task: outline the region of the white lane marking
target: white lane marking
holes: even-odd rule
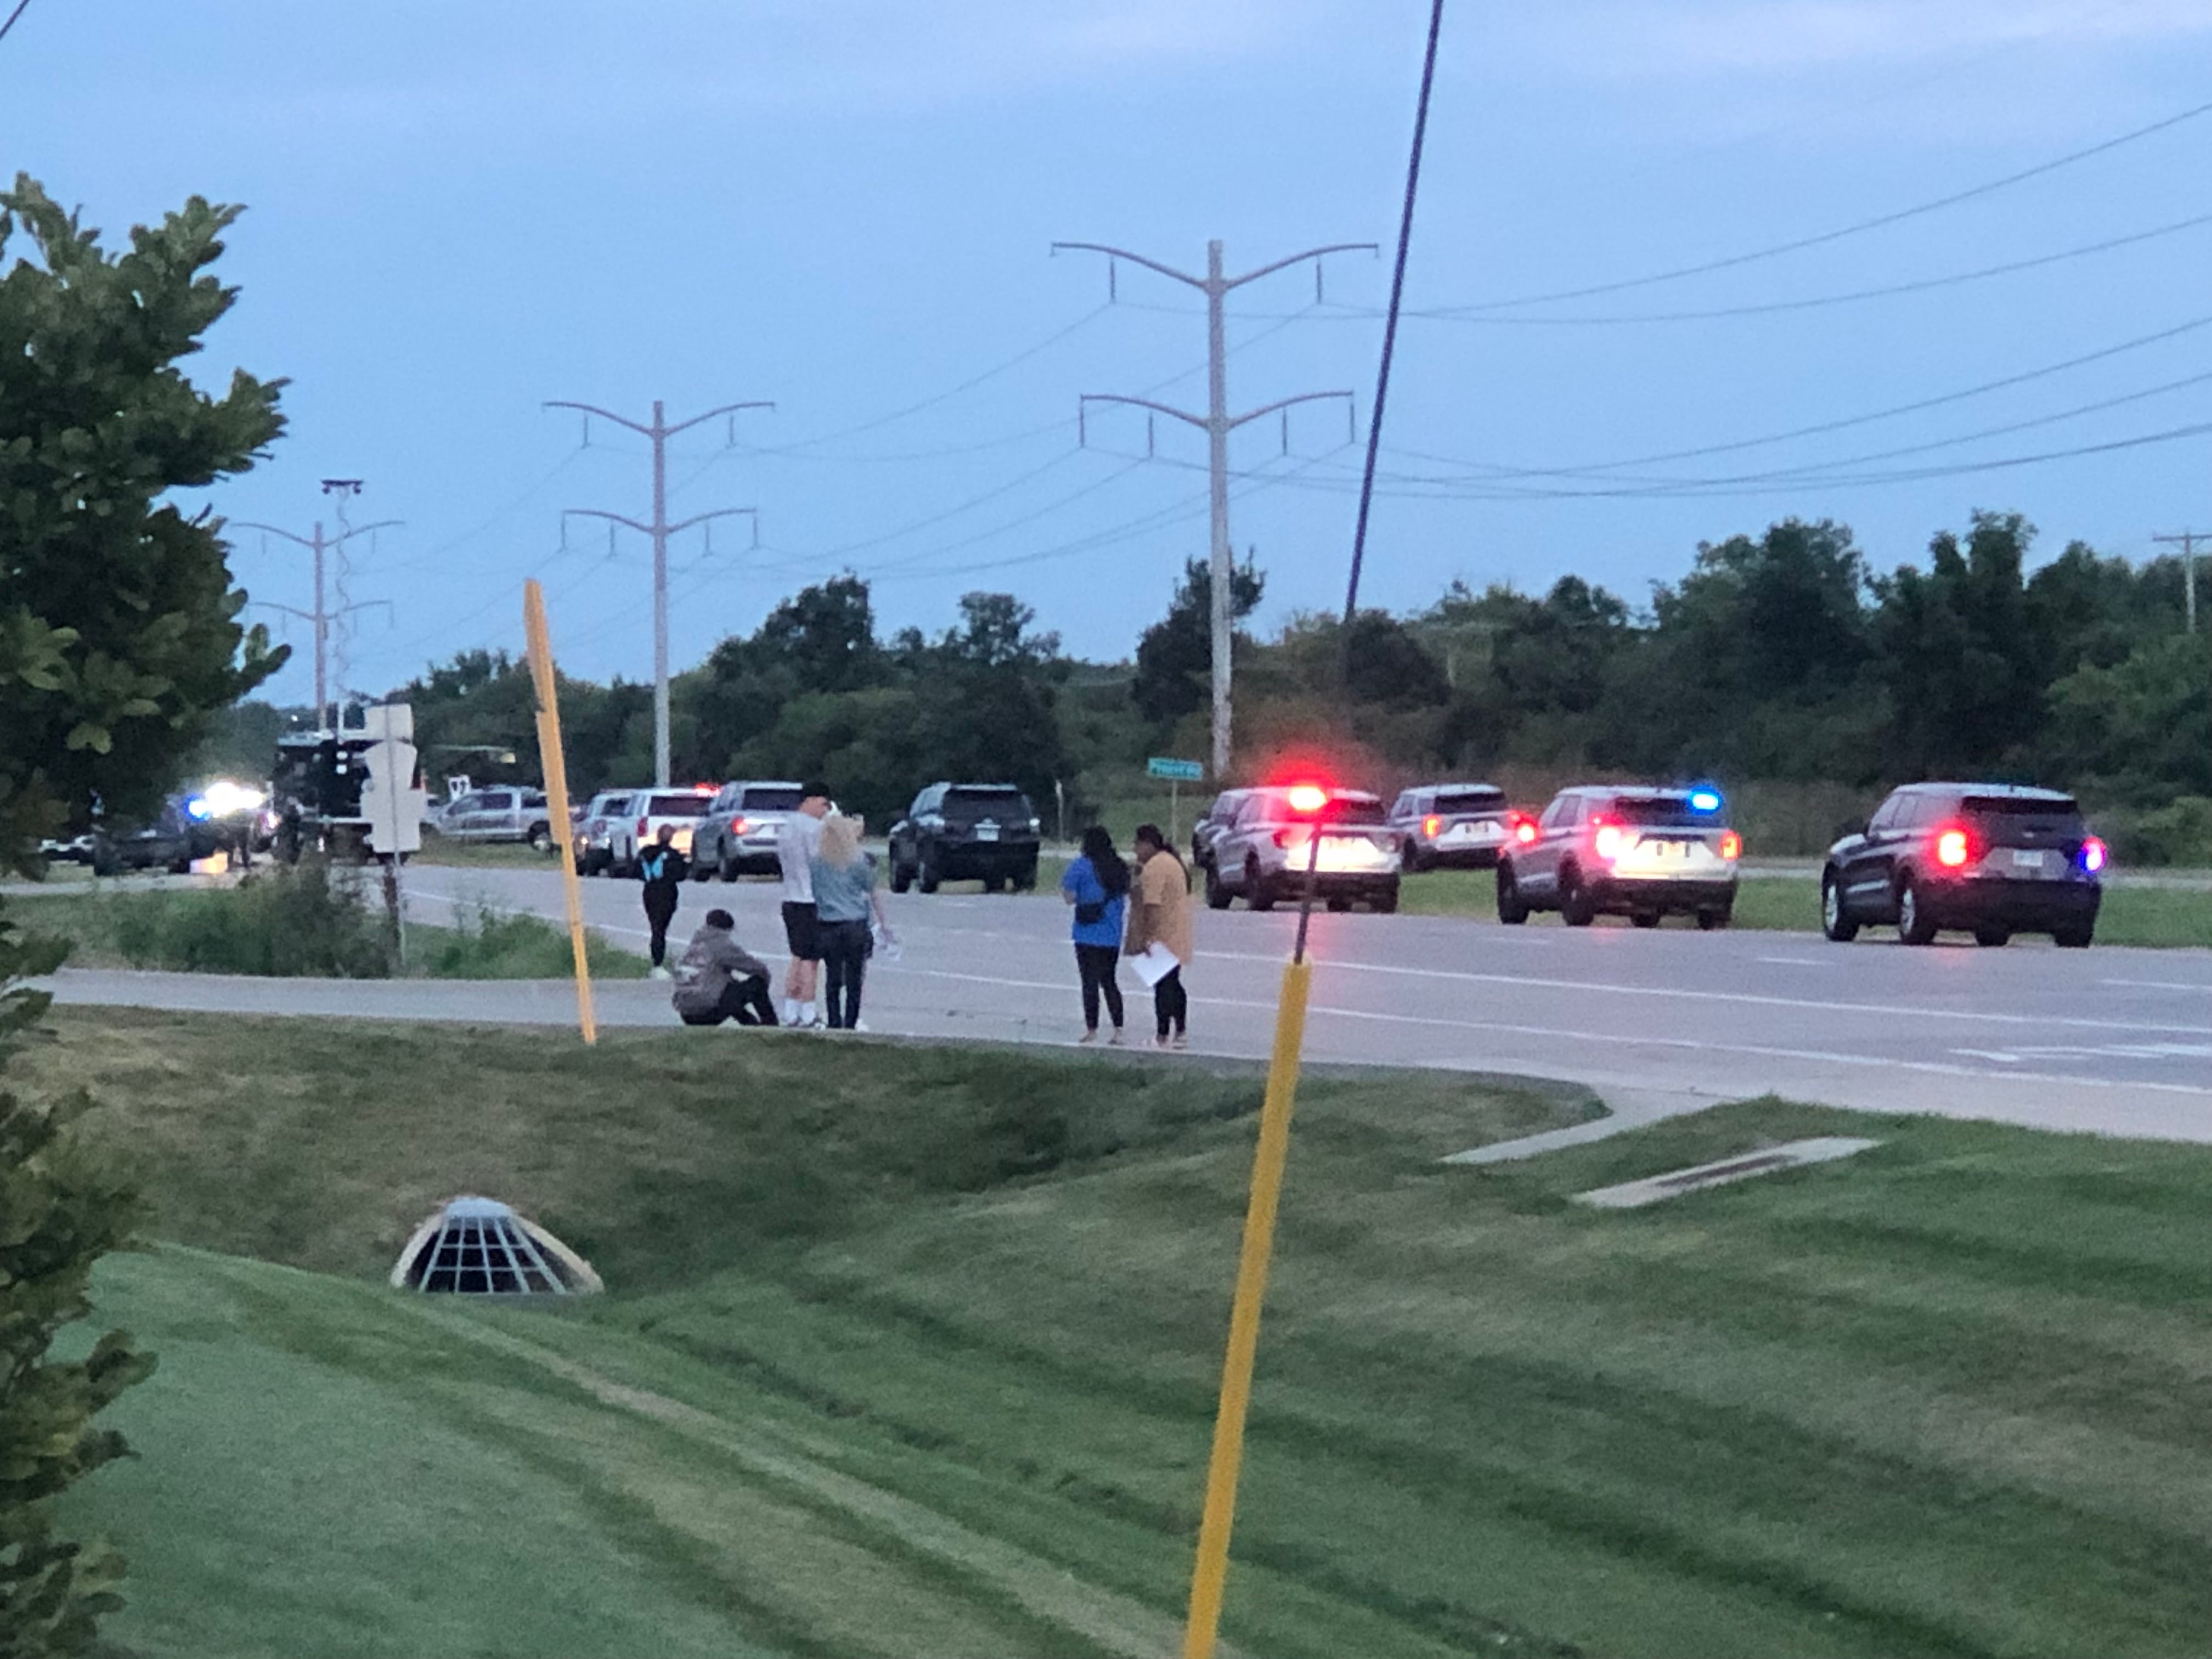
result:
[[[2212,993],[2212,984],[2127,978],[2104,978],[2099,982],[2107,987],[2154,989],[2201,993]]]
[[[2144,1060],[2212,1059],[2212,1044],[2159,1043],[2023,1046],[2003,1051],[1959,1048],[1950,1052],[1998,1060],[2010,1064],[2026,1057]]]
[[[1826,968],[1835,964],[1832,962],[1815,959],[1768,956],[1761,956],[1755,958],[1758,963],[1800,967]]]

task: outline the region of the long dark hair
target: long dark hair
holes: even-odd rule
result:
[[[1102,825],[1093,825],[1084,830],[1081,843],[1083,855],[1089,860],[1097,877],[1109,898],[1126,895],[1130,890],[1131,881],[1128,867],[1117,851],[1109,831]]]
[[[1188,871],[1181,856],[1157,824],[1146,823],[1139,826],[1134,834],[1134,841],[1140,847],[1148,842],[1164,853],[1176,862],[1183,878],[1187,892],[1189,888]]]

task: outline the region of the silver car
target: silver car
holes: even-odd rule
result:
[[[702,879],[713,875],[730,882],[746,873],[775,874],[779,870],[778,840],[784,821],[800,806],[805,786],[790,781],[735,781],[724,785],[695,829],[691,853],[694,877]]]
[[[538,851],[550,853],[558,846],[552,837],[550,807],[544,792],[516,786],[478,788],[455,799],[426,816],[425,826],[452,841],[476,843],[524,843]]]
[[[1391,913],[1398,908],[1401,862],[1399,837],[1389,826],[1381,798],[1362,791],[1330,791],[1322,810],[1309,817],[1293,809],[1289,788],[1270,787],[1251,791],[1230,826],[1217,838],[1206,873],[1206,897],[1210,908],[1224,910],[1239,896],[1255,910],[1267,910],[1279,902],[1298,898],[1310,860],[1314,860],[1316,890],[1331,910],[1346,910],[1356,902],[1366,902],[1376,913]],[[1310,838],[1321,835],[1317,853]]]
[[[1516,825],[1513,844],[1497,866],[1497,908],[1502,923],[1522,923],[1534,909],[1557,909],[1569,927],[1586,927],[1600,914],[1626,915],[1640,927],[1655,927],[1668,912],[1692,914],[1701,930],[1726,927],[1732,915],[1742,842],[1724,816],[1723,797],[1715,790],[1612,785],[1570,787],[1556,796],[1534,825]]]

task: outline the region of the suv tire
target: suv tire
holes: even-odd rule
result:
[[[2056,930],[2053,933],[2054,943],[2060,948],[2085,949],[2092,945],[2094,934],[2094,922]]]
[[[926,848],[917,853],[916,877],[921,890],[925,894],[936,894],[941,884],[942,876],[931,858]]]
[[[1513,926],[1524,925],[1531,913],[1529,908],[1519,893],[1517,880],[1510,864],[1500,864],[1496,870],[1496,901],[1498,917],[1501,924]]]
[[[908,892],[913,884],[915,877],[911,868],[901,863],[894,854],[890,860],[890,884],[894,893],[902,894]]]
[[[1563,921],[1570,927],[1588,927],[1595,918],[1595,907],[1584,885],[1578,868],[1570,866],[1561,877],[1559,885],[1559,908]]]
[[[531,850],[541,854],[550,854],[554,849],[549,823],[532,823],[528,832],[527,843]]]
[[[1843,897],[1838,873],[1832,869],[1824,872],[1821,885],[1821,912],[1823,933],[1831,942],[1849,943],[1856,939],[1861,925],[1847,916],[1843,909]]]
[[[1716,931],[1728,927],[1732,921],[1732,907],[1715,909],[1700,909],[1696,915],[1696,924],[1700,931]]]
[[[1977,945],[1987,948],[2001,948],[2008,945],[2011,936],[2010,930],[2001,926],[1975,929],[1974,936]]]
[[[1915,881],[1908,875],[1900,879],[1898,890],[1899,932],[1900,941],[1910,945],[1924,945],[1933,942],[1938,929],[1921,902]]]
[[[1386,887],[1378,890],[1371,901],[1371,908],[1374,913],[1379,915],[1395,914],[1399,908],[1400,887],[1398,883],[1393,882]]]
[[[732,854],[726,839],[718,846],[714,872],[723,883],[733,884],[739,879],[741,872],[738,861]]]
[[[1204,870],[1205,883],[1204,886],[1205,902],[1210,909],[1222,911],[1229,908],[1234,895],[1221,883],[1218,872],[1209,864]]]
[[[1256,858],[1248,859],[1245,872],[1244,895],[1249,909],[1262,912],[1271,910],[1275,903],[1275,896],[1267,887]]]
[[[1011,890],[1020,892],[1034,892],[1037,884],[1038,872],[1037,865],[1032,860],[1016,869],[1012,874],[1009,884]]]

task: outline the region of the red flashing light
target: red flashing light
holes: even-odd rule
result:
[[[1523,845],[1532,844],[1537,840],[1539,832],[1537,824],[1532,820],[1524,817],[1516,820],[1513,828],[1514,840]]]
[[[1443,819],[1439,815],[1430,814],[1422,820],[1422,830],[1424,836],[1433,841],[1440,835],[1443,825]]]
[[[1941,832],[1936,840],[1936,860],[1944,867],[1954,869],[1962,867],[1969,862],[1972,852],[1968,833],[1962,829],[1948,829]]]
[[[1742,848],[1741,839],[1738,832],[1730,830],[1723,832],[1719,844],[1719,854],[1725,860],[1734,860],[1741,858]]]
[[[2095,874],[2101,872],[2108,861],[2108,849],[2100,838],[2091,837],[2083,842],[2081,854],[2082,867],[2087,873]]]
[[[1328,803],[1329,793],[1326,788],[1313,783],[1302,783],[1291,787],[1287,793],[1287,803],[1291,811],[1302,816],[1311,816],[1320,813]]]

